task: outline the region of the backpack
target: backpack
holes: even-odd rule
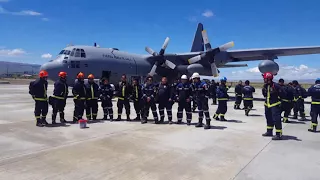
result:
[[[301,87],[301,92],[302,98],[307,98],[308,96],[308,94],[305,88]]]
[[[35,81],[31,81],[29,85],[29,94],[32,95],[34,94],[33,87]]]

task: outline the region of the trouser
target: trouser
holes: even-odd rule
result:
[[[199,123],[202,123],[203,119],[203,115],[205,115],[206,119],[206,121],[210,121],[210,116],[209,112],[208,99],[206,98],[199,98],[197,99],[198,109],[198,115]]]
[[[84,112],[85,106],[85,102],[87,101],[83,100],[74,99],[74,106],[75,104],[74,113],[74,120],[78,121],[78,120],[82,119]]]
[[[64,109],[66,105],[66,100],[58,99],[54,99],[52,107],[53,108],[52,115],[52,121],[55,121],[56,119],[57,114],[59,111],[60,119],[60,120],[64,120]]]
[[[301,117],[305,117],[304,104],[304,99],[299,98],[296,102],[295,100],[294,107],[294,116],[297,116],[299,111]]]
[[[215,104],[217,103],[216,95],[212,95],[211,97],[212,99],[212,103]]]
[[[311,107],[312,114],[311,121],[312,121],[311,124],[311,129],[312,129],[314,128],[315,130],[318,124],[318,120],[317,119],[320,115],[320,105],[318,104],[312,104]]]
[[[178,102],[178,110],[177,114],[178,122],[181,122],[183,118],[183,110],[187,111],[186,112],[187,122],[191,122],[192,118],[191,109],[191,102],[184,102],[186,101],[182,102],[180,102],[182,101]]]
[[[192,101],[192,109],[194,112],[197,107],[197,102],[194,98]],[[190,104],[191,106],[191,101]]]
[[[246,115],[248,115],[250,111],[253,107],[253,100],[243,100],[244,108],[246,112]]]
[[[224,117],[227,111],[227,101],[225,100],[219,100],[218,103],[218,107],[215,114],[215,118],[219,117],[217,116]]]
[[[283,121],[283,122],[287,122],[288,120],[289,115],[292,108],[292,103],[290,102],[282,101],[281,104],[281,112],[284,112]]]
[[[118,109],[118,116],[121,116],[123,108],[124,106],[126,113],[126,115],[129,116],[130,114],[130,107],[129,100],[127,99],[123,99],[125,100],[118,99],[117,105]]]
[[[105,99],[107,100],[102,100],[101,105],[103,109],[104,115],[104,119],[107,119],[108,114],[111,120],[113,119],[113,108],[112,99]]]
[[[242,100],[242,95],[236,95],[235,100],[235,106],[234,104],[235,108],[240,108],[240,107]]]
[[[168,101],[159,101],[159,103],[158,107],[161,121],[163,121],[165,116],[164,109],[166,109],[168,117],[168,120],[171,121],[172,121],[172,108],[173,102],[171,101],[166,100]]]
[[[144,111],[143,119],[146,120],[148,116],[149,110],[151,108],[154,119],[157,123],[158,119],[158,117],[156,105],[154,101],[146,102],[145,100],[144,104],[144,108],[143,113]]]
[[[282,133],[282,129],[281,114],[281,110],[280,105],[278,105],[273,107],[267,108],[269,107],[265,106],[265,115],[267,123],[267,130],[268,132],[272,132],[274,128],[275,127],[277,135],[281,135]]]
[[[86,103],[86,116],[90,121],[90,119],[94,119],[94,121],[97,117],[98,109],[98,100],[96,99],[90,99],[92,100],[87,100]]]
[[[41,120],[41,119],[45,119],[48,113],[48,103],[47,101],[43,101],[35,100],[35,107],[34,114],[38,124]]]
[[[142,107],[143,105],[141,100],[137,100],[139,101],[134,101],[133,105],[134,103],[134,108],[138,119],[139,118],[140,118],[142,111],[143,108]]]

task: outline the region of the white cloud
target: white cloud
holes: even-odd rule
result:
[[[41,20],[45,21],[49,21],[49,19],[47,18],[42,18]]]
[[[18,56],[26,54],[26,53],[27,52],[22,49],[11,49],[13,50],[7,49],[0,49],[0,56],[8,56],[6,57],[14,56]]]
[[[19,12],[12,12],[5,9],[1,6],[0,7],[0,14],[8,14],[15,15],[30,16],[40,16],[43,14],[32,10],[23,10]]]
[[[52,55],[48,53],[46,54],[44,54],[40,57],[42,58],[49,59],[47,58],[52,58]]]
[[[214,15],[212,11],[211,10],[207,10],[203,12],[202,15],[203,16],[209,18],[207,17],[212,17]]]
[[[302,64],[298,66],[293,66],[283,65],[279,64],[279,69],[280,69],[276,77],[278,80],[278,78],[282,78],[286,80],[295,80],[293,79],[301,80],[312,79],[320,77],[320,69],[309,67],[306,65]],[[257,66],[253,68],[250,68],[245,70],[233,71],[229,76],[230,78],[235,79],[261,79],[261,74]]]

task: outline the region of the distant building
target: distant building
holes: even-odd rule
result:
[[[40,67],[40,65],[34,64],[20,63],[16,62],[12,62],[0,61],[0,77],[6,77],[23,76],[34,75],[38,74]]]

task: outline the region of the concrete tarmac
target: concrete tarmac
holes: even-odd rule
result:
[[[233,110],[233,101],[228,102],[227,122],[212,121],[212,129],[208,130],[185,125],[169,124],[156,125],[150,120],[146,125],[139,122],[112,122],[106,121],[89,124],[87,129],[80,129],[78,124],[70,124],[58,127],[36,127],[33,113],[34,109],[34,102],[29,95],[27,85],[0,85],[0,179],[20,180],[67,179],[89,179],[150,180],[178,180],[182,179],[199,180],[225,180],[229,179],[244,180],[317,180],[320,176],[320,134],[307,132],[311,121],[300,122],[296,120],[292,123],[283,125],[284,141],[275,141],[261,136],[266,130],[263,102],[254,102],[254,109],[249,117],[245,116],[243,110]],[[73,99],[68,99],[66,110],[66,119],[70,121],[73,115]],[[217,106],[210,105],[210,114],[212,118]],[[174,120],[176,120],[177,105],[174,105],[173,110]],[[198,113],[193,113],[193,123],[197,122]],[[135,111],[131,105],[131,118],[135,118]],[[51,124],[51,106],[47,120]],[[99,107],[99,118],[103,117],[101,107]],[[309,114],[310,105],[305,105],[307,114]],[[49,86],[48,91],[51,95],[53,86]],[[113,107],[116,113],[116,101]],[[261,91],[257,90],[257,97]]]

